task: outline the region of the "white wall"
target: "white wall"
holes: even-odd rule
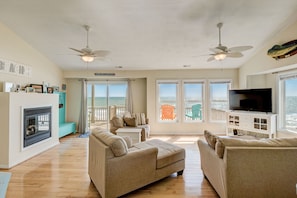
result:
[[[44,82],[49,83],[50,86],[57,86],[61,87],[63,80],[63,73],[61,69],[56,65],[51,62],[43,55],[23,40],[17,35],[5,26],[4,24],[0,23],[0,59],[3,59],[26,65],[32,67],[32,77],[24,77],[10,74],[0,73],[0,83],[4,81],[11,82],[22,85],[31,84],[41,84]],[[0,86],[0,91],[2,90],[2,86]]]
[[[135,79],[132,81],[133,93],[133,101],[134,103],[133,108],[135,112],[145,112],[149,120],[151,128],[151,134],[202,134],[205,128],[219,133],[225,133],[225,124],[221,123],[210,123],[207,118],[206,121],[202,123],[183,123],[181,122],[173,124],[169,124],[159,123],[156,118],[156,80],[161,79],[201,79],[205,80],[220,79],[231,79],[233,83],[233,88],[238,88],[238,69],[230,69],[226,70],[222,69],[200,70],[163,70],[135,71],[115,71],[115,77],[111,77],[108,79],[117,78]],[[69,98],[75,98],[75,100],[72,99],[68,100],[68,117],[71,121],[75,121],[79,119],[80,96],[80,84],[78,80],[83,75],[79,72],[73,71],[64,72],[67,79],[67,93]],[[94,79],[93,71],[84,72],[84,77]],[[104,71],[108,73],[113,71]],[[205,101],[209,101],[207,97]]]

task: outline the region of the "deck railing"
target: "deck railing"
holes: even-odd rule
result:
[[[109,121],[110,117],[110,114],[108,114],[108,108],[106,107],[88,107],[88,114],[89,112],[88,119],[90,123],[93,123],[103,121]],[[226,118],[226,113],[224,110],[212,109],[211,110],[211,119],[214,120],[225,120]],[[124,114],[126,110],[125,106],[116,106],[116,115],[122,115]],[[191,112],[191,108],[186,108],[185,110],[185,114],[189,113]],[[191,118],[185,116],[185,120],[191,120]],[[160,112],[161,114],[161,110],[160,108]],[[110,110],[109,113],[111,113]]]
[[[88,118],[91,123],[93,123],[97,121],[108,121],[110,117],[109,112],[107,107],[88,107]],[[116,106],[116,115],[123,115],[126,110],[125,106]]]

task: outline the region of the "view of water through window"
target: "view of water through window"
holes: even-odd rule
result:
[[[297,93],[296,89],[297,85],[297,78],[291,78],[285,80],[285,103],[284,101],[285,109],[285,114],[286,120],[285,125],[286,128],[290,128],[297,129]]]

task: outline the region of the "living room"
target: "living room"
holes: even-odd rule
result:
[[[99,80],[103,81],[107,80],[132,79],[133,95],[133,111],[138,112],[145,112],[150,121],[151,133],[152,136],[176,136],[180,135],[197,136],[202,136],[205,129],[215,132],[219,134],[224,134],[226,129],[226,123],[222,122],[212,122],[209,117],[209,83],[214,80],[230,80],[232,89],[261,88],[272,88],[273,113],[279,114],[280,110],[279,97],[280,93],[278,89],[279,79],[285,75],[297,73],[297,56],[292,56],[284,59],[276,60],[267,55],[267,50],[277,44],[282,44],[296,39],[297,29],[297,24],[296,17],[292,17],[286,20],[286,26],[283,26],[281,30],[276,32],[270,32],[266,39],[252,56],[244,63],[238,67],[234,68],[224,68],[222,62],[216,62],[218,68],[199,68],[161,69],[136,69],[132,70],[120,69],[107,69],[101,70],[95,69],[91,69],[92,64],[87,65],[75,56],[69,56],[68,59],[78,59],[80,62],[81,69],[63,70],[60,66],[50,59],[37,48],[34,47],[34,41],[22,37],[2,21],[0,24],[1,39],[0,56],[1,60],[6,60],[26,65],[31,69],[31,73],[27,76],[13,75],[6,72],[0,72],[0,77],[2,82],[10,82],[24,86],[28,84],[41,84],[46,83],[52,86],[57,86],[62,87],[62,83],[66,85],[67,103],[67,121],[79,123],[81,97],[80,90],[81,84],[80,79]],[[161,123],[157,118],[157,80],[176,80],[181,82],[187,80],[197,80],[205,82],[204,117],[203,122],[183,122],[182,119],[173,123]],[[285,130],[279,126],[284,125],[278,124],[277,137],[297,137],[296,133]],[[94,77],[94,72],[113,73],[115,77],[109,76]],[[250,40],[245,37],[241,40],[248,45]],[[70,47],[71,44],[65,44],[66,48]],[[224,26],[222,32],[229,26]],[[217,45],[217,40],[215,40],[213,45]],[[82,46],[84,46],[84,39],[82,39]],[[81,31],[82,38],[85,33]],[[204,55],[207,50],[200,53]],[[90,38],[92,35],[92,31],[90,31]],[[214,22],[214,32],[216,30]],[[206,61],[208,57],[206,56],[204,60]]]

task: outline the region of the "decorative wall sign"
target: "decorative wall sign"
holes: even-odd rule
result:
[[[9,74],[23,76],[31,77],[32,75],[32,67],[19,63],[14,62],[9,60],[1,59],[0,60],[0,73],[4,73]]]
[[[272,57],[273,58],[277,60],[289,57],[294,55],[297,54],[297,40],[294,40],[290,41],[281,45],[275,45],[270,49],[268,50],[267,55]]]

